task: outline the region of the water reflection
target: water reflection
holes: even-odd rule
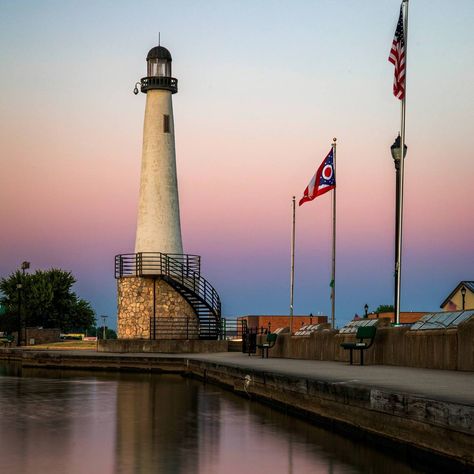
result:
[[[176,376],[152,376],[145,377],[125,377],[117,386],[117,404],[115,457],[116,461],[115,472],[150,472],[157,468],[162,472],[170,473],[191,472],[198,463],[198,440],[201,435],[198,431],[199,395],[199,385]]]
[[[0,456],[2,472],[29,474],[34,473],[124,473],[201,473],[205,474],[258,472],[267,473],[335,473],[377,472],[407,474],[416,472],[401,462],[375,450],[366,444],[355,442],[279,412],[261,404],[240,398],[213,386],[175,376],[124,374],[102,374],[31,369],[21,369],[13,364],[0,364]]]
[[[22,370],[23,377],[18,377],[19,368],[9,366],[7,370],[3,367],[0,383],[0,455],[1,471],[11,473],[60,473],[111,472],[114,426],[111,421],[115,418],[116,383],[88,378],[69,378],[59,373],[48,371]],[[5,372],[18,374],[15,376],[5,376]],[[108,457],[103,455],[108,452]]]

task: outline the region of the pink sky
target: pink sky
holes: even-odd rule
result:
[[[293,7],[270,8],[270,3],[246,4],[249,10],[241,11],[237,3],[212,3],[198,10],[190,4],[168,5],[161,10],[163,43],[173,54],[173,73],[179,80],[179,93],[174,96],[177,152],[184,250],[202,255],[204,273],[221,294],[225,315],[288,312],[291,209],[291,196],[299,197],[329,149],[333,135],[338,138],[337,171],[338,211],[337,314],[340,323],[369,307],[392,303],[394,170],[389,149],[399,129],[399,102],[390,94],[393,70],[387,59],[398,12],[398,2],[386,0],[372,8],[372,3],[296,2]],[[91,301],[98,314],[115,315],[114,254],[133,252],[145,97],[131,94],[134,82],[145,74],[145,53],[156,43],[156,24],[135,6],[119,3],[114,11],[106,13],[101,6],[46,3],[42,10],[35,4],[9,5],[2,16],[2,90],[0,144],[2,167],[0,182],[0,276],[7,276],[24,260],[31,260],[33,269],[59,266],[78,276],[77,293]],[[467,18],[474,13],[474,5],[467,0],[438,18],[433,2],[419,1],[411,7],[407,89],[408,111],[402,310],[435,310],[460,279],[474,279],[472,242],[474,201],[471,189],[474,175],[472,122],[474,107],[471,85],[474,81],[472,32]],[[329,313],[330,249],[330,194],[297,209],[296,313]],[[330,25],[337,16],[337,32]]]

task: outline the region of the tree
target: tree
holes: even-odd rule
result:
[[[375,313],[379,313],[394,312],[394,308],[393,305],[380,305],[376,308]]]
[[[89,302],[80,298],[72,291],[72,287],[76,281],[72,274],[63,270],[54,268],[46,271],[39,270],[32,274],[23,275],[19,270],[7,277],[0,280],[0,304],[6,308],[5,314],[0,317],[0,327],[8,331],[17,330],[19,300],[21,296],[21,315],[23,320],[29,326],[41,326],[47,328],[59,328],[64,332],[81,332],[95,326],[95,314]],[[17,287],[18,283],[22,286],[21,291]]]
[[[103,326],[98,326],[100,327],[88,329],[87,334],[89,336],[93,336],[91,337],[97,336],[99,340],[103,338]],[[106,339],[117,339],[117,335],[116,331],[107,327],[106,328]]]

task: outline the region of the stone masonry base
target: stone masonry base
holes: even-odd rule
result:
[[[178,292],[162,279],[151,277],[132,277],[121,277],[117,280],[118,290],[118,338],[129,339],[198,339],[198,318],[192,307]]]

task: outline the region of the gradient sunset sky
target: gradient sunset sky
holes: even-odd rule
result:
[[[133,84],[146,74],[146,52],[160,41],[173,55],[173,75],[179,79],[179,93],[173,96],[182,227],[185,252],[202,255],[204,275],[221,294],[224,315],[287,314],[289,304],[291,196],[300,198],[313,173],[328,151],[333,137],[337,137],[337,322],[340,326],[369,304],[369,309],[393,302],[394,217],[395,171],[389,148],[398,133],[400,103],[392,94],[393,67],[387,60],[399,12],[399,0],[355,1],[42,1],[0,2],[0,84],[2,92],[0,103],[0,277],[10,275],[25,259],[32,262],[32,270],[58,267],[71,271],[77,278],[76,292],[90,301],[97,313],[116,318],[116,289],[113,271],[114,254],[134,252],[145,94],[132,95]],[[439,0],[411,0],[409,16],[407,84],[407,142],[402,301],[402,311],[435,311],[460,279],[474,280],[474,90],[474,1],[458,0],[449,5]],[[330,192],[297,209],[295,314],[330,313],[331,199]]]

